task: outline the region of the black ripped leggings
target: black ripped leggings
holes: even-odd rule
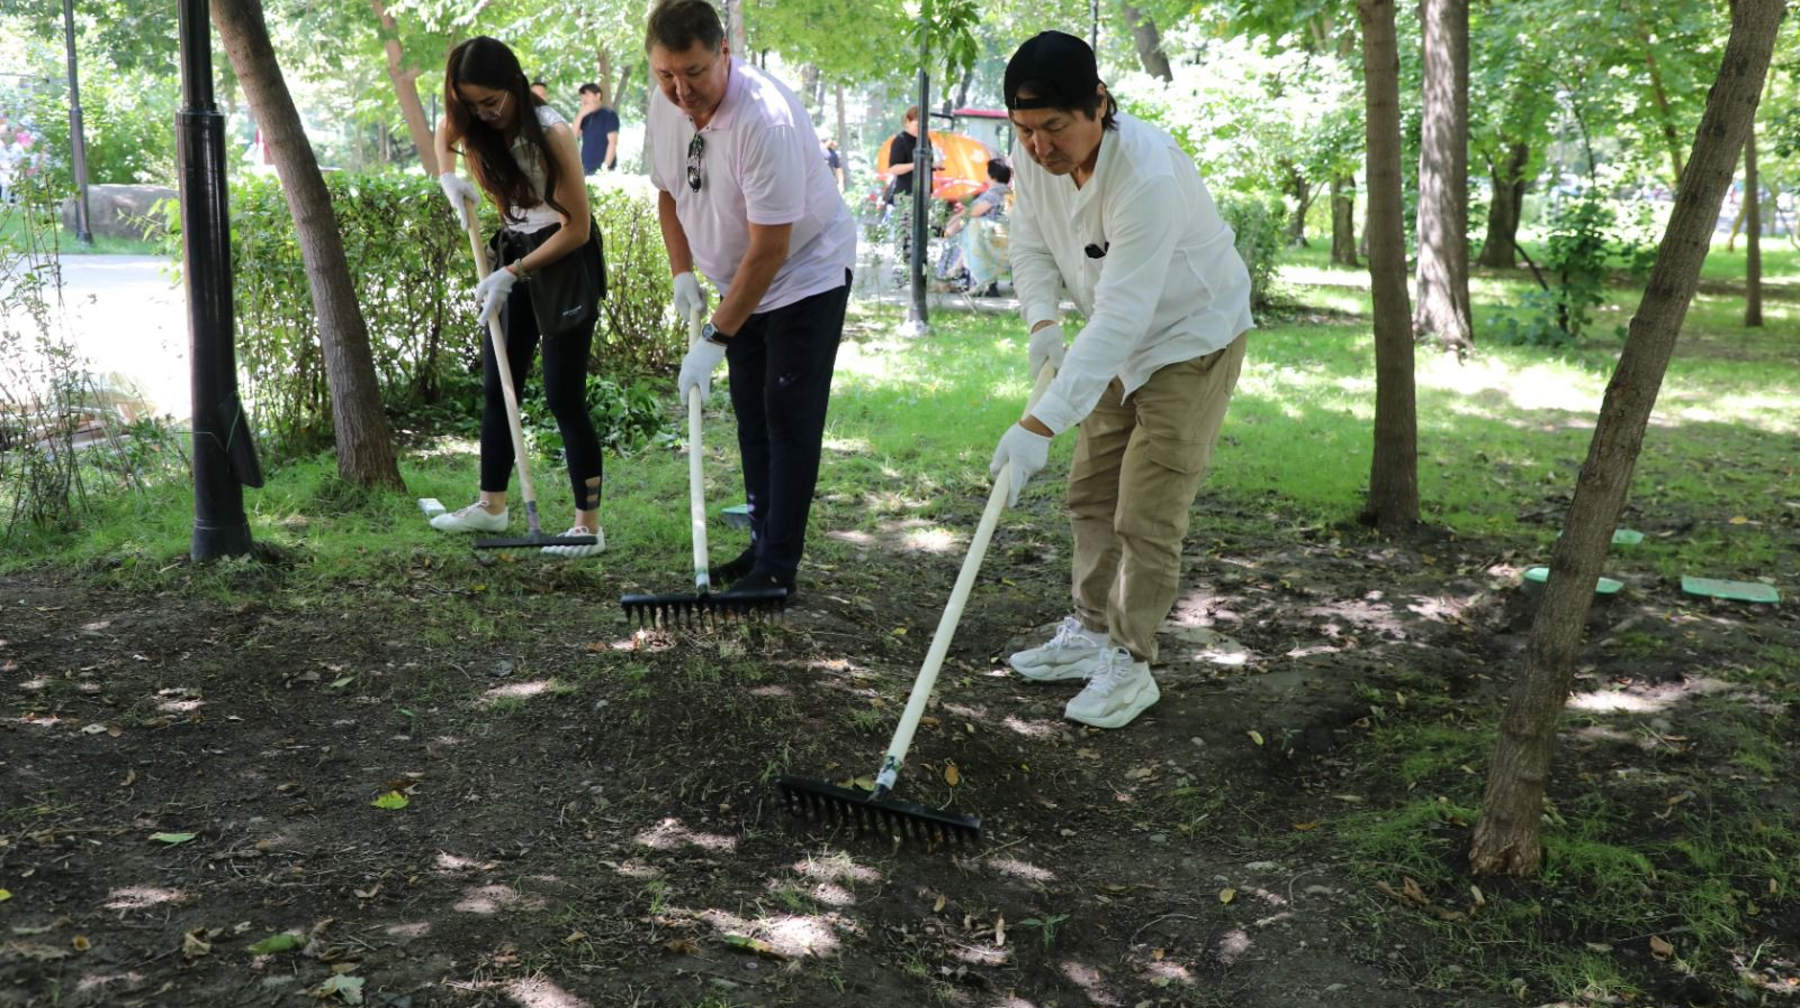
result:
[[[597,318],[566,334],[542,340],[531,305],[531,285],[528,280],[513,287],[501,315],[515,395],[520,397],[536,348],[542,343],[543,373],[546,401],[557,421],[562,436],[575,505],[578,510],[591,510],[599,506],[599,490],[588,485],[602,476],[602,453],[586,400],[586,374]],[[480,489],[486,493],[506,492],[515,461],[504,396],[490,338],[483,338],[484,404],[481,425]]]

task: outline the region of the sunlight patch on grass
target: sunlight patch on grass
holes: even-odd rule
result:
[[[668,817],[656,826],[639,833],[634,842],[659,850],[672,850],[684,846],[691,846],[718,853],[731,853],[737,849],[737,837],[691,830],[678,819]]]
[[[957,550],[962,542],[962,537],[942,528],[912,529],[905,534],[905,541],[908,548],[918,551],[943,554]]]
[[[506,994],[523,1008],[590,1008],[590,1003],[572,994],[545,977],[537,976],[509,981],[505,988]]]

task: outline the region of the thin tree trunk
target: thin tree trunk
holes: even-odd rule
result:
[[[1490,173],[1493,195],[1488,214],[1487,233],[1478,262],[1484,267],[1512,269],[1516,264],[1516,249],[1517,231],[1520,220],[1524,185],[1523,171],[1529,160],[1530,148],[1526,142],[1507,144],[1503,157]]]
[[[427,177],[434,178],[438,175],[433,134],[427,122],[422,102],[417,87],[418,68],[405,66],[404,55],[398,38],[396,21],[387,11],[383,0],[369,0],[378,20],[386,51],[388,75],[393,84],[397,100],[414,146]]]
[[[1408,303],[1401,176],[1401,143],[1398,87],[1399,65],[1393,0],[1358,0],[1357,9],[1362,28],[1365,83],[1368,216],[1365,228],[1371,277],[1377,382],[1373,456],[1369,492],[1362,519],[1387,532],[1399,532],[1417,524],[1420,514],[1417,474],[1414,350]]]
[[[844,84],[839,80],[834,86],[836,119],[835,136],[843,172],[843,188],[848,191],[851,179],[845,92]]]
[[[1655,57],[1652,44],[1648,36],[1640,30],[1639,39],[1643,46],[1647,68],[1652,86],[1653,96],[1672,169],[1672,185],[1678,186],[1683,173],[1683,163],[1680,139]]]
[[[1644,434],[1698,278],[1736,161],[1748,137],[1775,40],[1784,0],[1737,0],[1720,72],[1711,89],[1670,220],[1613,378],[1609,382],[1590,446],[1532,626],[1524,671],[1509,701],[1486,782],[1481,819],[1474,833],[1470,855],[1471,873],[1535,874],[1541,864],[1540,820],[1558,722],[1566,700],[1598,576],[1643,443]]]
[[[314,303],[331,402],[339,473],[344,480],[364,486],[404,489],[381,400],[365,323],[361,315],[330,198],[270,43],[260,0],[211,0],[211,17],[270,150],[293,218]]]
[[[1762,296],[1762,266],[1760,248],[1761,227],[1756,139],[1753,121],[1749,128],[1744,148],[1745,175],[1743,204],[1744,208],[1746,243],[1746,280],[1747,296],[1744,323],[1745,327],[1761,327],[1763,323]]]
[[[1354,216],[1356,185],[1354,175],[1346,174],[1334,176],[1331,185],[1332,227],[1331,262],[1352,267],[1359,265],[1356,241]]]
[[[1742,231],[1745,220],[1746,204],[1740,199],[1738,208],[1733,220],[1733,223],[1728,233],[1728,239],[1727,248],[1728,252],[1734,252],[1736,239]]]
[[[1303,174],[1290,162],[1286,167],[1288,178],[1287,195],[1293,199],[1294,207],[1290,217],[1287,232],[1287,242],[1292,247],[1308,247],[1305,231],[1306,217],[1314,198],[1314,191]]]
[[[613,101],[614,91],[612,85],[612,77],[610,55],[609,51],[604,45],[596,48],[596,76],[594,82],[600,89],[600,101],[603,106],[616,108]]]
[[[1130,2],[1121,2],[1121,10],[1126,21],[1131,27],[1134,44],[1144,71],[1167,83],[1173,80],[1172,67],[1161,45],[1159,31],[1151,18]]]
[[[1468,9],[1467,0],[1426,0],[1422,3],[1424,88],[1419,172],[1417,302],[1412,324],[1416,335],[1434,337],[1442,347],[1464,353],[1473,348],[1472,315],[1469,291],[1468,220]]]

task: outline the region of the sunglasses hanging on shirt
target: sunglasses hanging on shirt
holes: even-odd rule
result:
[[[687,157],[687,181],[692,191],[699,192],[702,187],[701,163],[705,146],[704,138],[701,134],[697,133],[688,146]]]

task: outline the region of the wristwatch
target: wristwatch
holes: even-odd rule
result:
[[[723,347],[728,345],[734,334],[726,333],[716,328],[711,321],[704,323],[700,336],[702,340]]]

